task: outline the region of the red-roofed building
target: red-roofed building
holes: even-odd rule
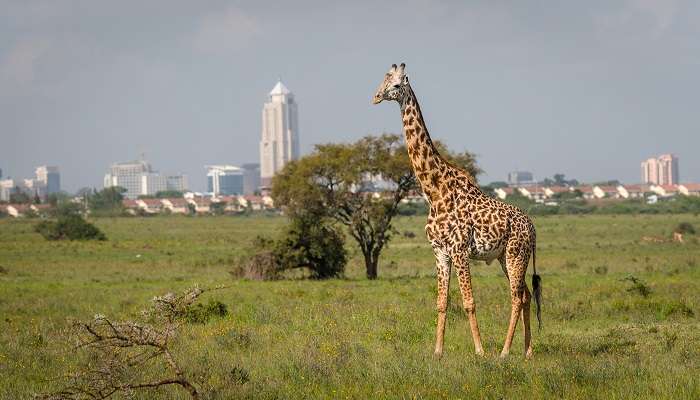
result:
[[[515,190],[511,187],[502,187],[500,188],[496,188],[495,187],[494,192],[499,199],[504,200],[509,196],[513,194],[513,190]]]
[[[163,204],[161,199],[150,199],[137,199],[136,202],[141,209],[147,213],[152,214],[159,213],[163,208]]]
[[[644,193],[649,191],[649,185],[633,184],[635,185],[621,185],[617,187],[618,192],[620,193],[620,197],[627,199],[630,198],[640,198],[644,197]]]
[[[688,196],[700,196],[700,183],[687,183],[679,185],[679,190],[681,194]]]
[[[29,210],[31,210],[30,206],[25,204],[7,204],[5,205],[0,205],[0,210],[15,218],[22,217]]]
[[[655,193],[660,196],[665,197],[669,197],[674,196],[680,193],[679,185],[651,185],[650,189]]]
[[[593,186],[587,185],[581,185],[583,186],[578,186],[574,189],[581,192],[584,199],[592,199],[596,198],[596,195],[595,195]]]
[[[621,196],[616,186],[610,186],[605,185],[601,186],[595,186],[593,190],[597,198],[620,198]]]
[[[163,209],[168,211],[174,214],[184,214],[188,213],[188,201],[183,198],[165,198],[167,199],[162,199]]]
[[[207,197],[193,197],[192,199],[188,199],[189,204],[193,204],[197,213],[210,213],[210,207],[212,202],[211,198]]]

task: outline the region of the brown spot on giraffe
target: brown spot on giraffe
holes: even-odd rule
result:
[[[483,193],[469,173],[447,162],[439,153],[433,144],[425,124],[416,96],[411,87],[405,71],[405,64],[392,66],[373,98],[373,104],[386,100],[399,102],[408,153],[416,176],[431,205],[425,230],[436,257],[438,288],[437,310],[438,314],[435,355],[442,356],[450,275],[451,268],[454,264],[477,355],[483,353],[471,283],[470,260],[483,260],[489,264],[497,258],[509,282],[511,299],[511,312],[506,336],[501,356],[505,356],[509,353],[518,319],[523,319],[526,358],[532,355],[530,324],[530,308],[531,294],[524,279],[531,254],[533,259],[533,275],[532,282],[537,308],[537,317],[540,321],[541,284],[535,268],[536,234],[534,225],[528,216],[516,207],[492,198]]]

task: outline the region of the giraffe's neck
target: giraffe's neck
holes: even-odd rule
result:
[[[407,86],[408,93],[401,105],[402,120],[408,153],[415,174],[419,182],[424,193],[432,200],[438,198],[441,194],[440,186],[444,170],[447,168],[447,163],[440,155],[433,143],[431,139],[426,126],[417,100],[415,94],[410,86]]]

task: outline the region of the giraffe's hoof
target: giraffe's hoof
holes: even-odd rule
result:
[[[501,358],[499,359],[504,359],[508,357],[509,353],[510,352],[504,351],[502,351],[499,357]]]
[[[525,359],[528,360],[532,359],[533,353],[532,349],[528,349],[525,353]]]
[[[475,353],[477,356],[484,357],[485,355],[485,353],[483,349],[477,349],[475,352]]]
[[[433,358],[437,360],[441,359],[443,355],[443,354],[442,350],[438,350],[436,349],[433,355]]]

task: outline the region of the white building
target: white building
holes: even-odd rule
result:
[[[119,186],[126,189],[125,197],[132,199],[136,198],[142,194],[142,190],[143,180],[142,176],[153,172],[149,163],[143,160],[112,164],[108,172],[104,178],[104,188]]]
[[[170,190],[185,191],[187,188],[187,180],[185,175],[163,175],[153,170],[148,162],[143,160],[112,164],[109,171],[104,178],[104,188],[117,186],[125,188],[128,191],[124,194],[126,198],[134,199],[141,195],[154,195],[160,191]]]
[[[154,195],[158,192],[167,190],[167,180],[166,176],[153,172],[148,173],[143,173],[141,176],[141,180],[140,195]]]
[[[12,179],[2,179],[4,180],[0,180],[0,201],[8,201],[10,200],[10,196],[15,188],[15,181]]]
[[[275,173],[281,170],[286,163],[299,157],[299,139],[297,106],[293,95],[280,80],[269,94],[269,99],[264,105],[262,112],[262,136],[260,144],[261,186],[269,186]]]
[[[224,195],[241,195],[244,191],[244,169],[231,165],[213,165],[211,166],[207,166],[207,191],[215,196]]]
[[[166,190],[171,191],[175,191],[184,192],[188,189],[188,185],[187,176],[183,174],[178,175],[166,175]]]

